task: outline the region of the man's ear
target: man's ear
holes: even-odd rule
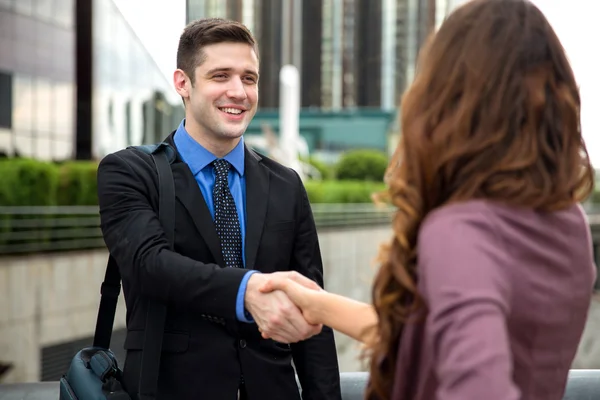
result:
[[[180,96],[184,99],[189,98],[189,94],[191,89],[191,81],[187,75],[184,71],[180,69],[175,69],[173,76],[173,81],[175,89]]]

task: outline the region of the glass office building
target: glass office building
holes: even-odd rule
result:
[[[75,27],[74,0],[35,1],[29,0],[0,0],[0,154],[6,156],[15,156],[34,157],[44,159],[59,159],[70,158],[74,151],[75,129]]]
[[[183,117],[183,103],[173,88],[171,82],[166,78],[118,9],[112,0],[93,0],[93,7],[93,82],[93,103],[92,114],[93,154],[97,156],[112,152],[132,144],[153,143],[160,141],[175,129]]]
[[[172,130],[183,116],[182,102],[112,0],[0,0],[0,155],[30,157],[47,160],[82,159],[100,158],[107,153],[132,144],[151,143],[160,140]]]

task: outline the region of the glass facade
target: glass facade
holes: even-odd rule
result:
[[[183,107],[181,99],[177,94],[129,25],[112,0],[93,0],[93,48],[94,58],[92,123],[93,141],[93,155],[98,157],[130,145],[159,142],[176,128],[183,117]]]
[[[18,156],[57,161],[72,158],[99,158],[110,152],[131,144],[151,143],[161,139],[172,131],[184,114],[181,100],[111,0],[0,0],[0,156]],[[77,17],[81,15],[79,7],[84,7],[83,14],[91,13],[93,31],[89,36],[81,35],[83,22],[77,25]],[[89,64],[80,62],[87,57],[91,60]]]
[[[43,159],[60,159],[69,158],[73,155],[75,86],[74,67],[75,44],[73,7],[75,0],[0,0],[0,155],[31,157]]]

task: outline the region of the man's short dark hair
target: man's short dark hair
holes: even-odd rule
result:
[[[195,68],[203,63],[205,59],[205,55],[203,51],[203,47],[214,44],[227,42],[232,43],[244,43],[252,46],[258,58],[258,47],[255,38],[246,26],[239,22],[220,18],[207,18],[190,22],[185,28],[180,38],[177,53],[177,68],[183,70],[188,76],[193,86],[194,82],[194,74]]]

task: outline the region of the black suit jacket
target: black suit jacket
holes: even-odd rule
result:
[[[234,400],[242,373],[250,400],[291,400],[300,398],[292,365],[292,358],[302,387],[302,399],[341,399],[338,366],[333,333],[327,326],[321,333],[303,342],[289,345],[261,338],[257,325],[239,322],[236,317],[236,297],[245,269],[224,268],[219,240],[210,214],[197,183],[188,167],[178,156],[172,166],[176,195],[175,226],[175,251],[171,251],[157,215],[158,199],[157,175],[151,156],[137,150],[127,149],[106,156],[100,163],[98,173],[98,191],[102,230],[107,247],[119,266],[127,309],[126,359],[123,370],[126,388],[132,394],[137,392],[148,297],[154,297],[167,304],[168,309],[158,387],[158,399],[195,400]],[[247,268],[266,273],[285,270],[295,270],[323,286],[322,262],[315,225],[304,185],[294,171],[246,148],[245,152],[246,206],[247,215],[245,252]],[[174,147],[173,134],[166,140]]]

